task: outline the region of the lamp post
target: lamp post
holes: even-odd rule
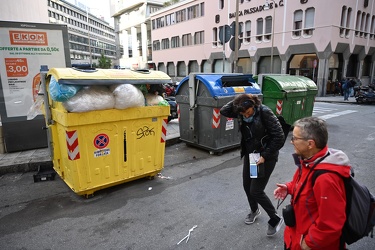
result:
[[[234,72],[237,73],[238,71],[238,47],[239,43],[238,39],[239,31],[238,19],[239,5],[239,0],[236,0],[236,7],[235,24],[235,38],[234,36],[235,42],[234,65]]]
[[[88,39],[89,55],[90,68],[92,68],[92,59],[91,44],[90,33],[89,18],[88,6],[86,4],[86,9],[87,25]]]
[[[272,2],[273,2],[274,6],[273,7],[272,24],[271,39],[271,59],[270,72],[272,75],[273,71],[273,62],[274,46],[274,32],[275,16],[275,10],[276,4],[274,0],[268,0]],[[267,0],[266,2],[268,6],[269,9],[270,7],[270,5]]]

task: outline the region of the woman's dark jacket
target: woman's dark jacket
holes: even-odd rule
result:
[[[238,120],[241,133],[241,159],[246,154],[257,152],[261,154],[265,160],[278,159],[279,150],[283,147],[285,140],[284,134],[280,122],[273,112],[268,107],[263,104],[255,108],[256,111],[252,122],[248,123],[243,120],[243,116],[237,113],[233,109],[233,100],[221,108],[220,113],[224,116],[231,118],[237,118]]]

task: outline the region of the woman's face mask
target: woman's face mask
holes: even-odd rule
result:
[[[249,117],[247,117],[247,118],[243,116],[243,121],[247,122],[248,123],[252,122],[253,120],[254,115],[253,115]]]

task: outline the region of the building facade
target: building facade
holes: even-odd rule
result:
[[[111,0],[111,15],[114,19],[116,38],[116,44],[121,44],[124,48],[123,53],[119,60],[120,68],[144,69],[149,68],[156,68],[152,60],[151,36],[150,15],[163,7],[166,0]]]
[[[312,79],[317,83],[319,96],[325,96],[329,80],[340,80],[344,78],[359,78],[364,85],[373,81],[375,68],[375,0],[329,0],[325,1],[307,0],[294,1],[288,0],[212,0],[208,1],[198,0],[185,0],[160,10],[150,15],[152,44],[152,59],[157,69],[163,71],[178,80],[192,72],[239,72],[255,74],[268,73],[302,75]]]
[[[98,65],[98,59],[103,55],[112,61],[112,66],[117,65],[115,34],[114,28],[107,22],[102,19],[90,14],[90,9],[83,4],[75,5],[63,0],[47,0],[49,23],[64,24],[68,26],[70,53],[72,65],[87,64],[92,65]]]

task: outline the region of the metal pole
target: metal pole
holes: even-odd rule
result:
[[[234,36],[235,42],[235,46],[234,63],[234,72],[237,73],[238,71],[238,64],[237,66],[238,60],[238,43],[239,29],[238,20],[239,4],[239,0],[236,0],[236,8],[235,25],[235,38]]]
[[[90,64],[90,68],[92,68],[92,58],[91,45],[90,32],[89,17],[88,6],[86,6],[87,23],[88,40],[89,50],[89,56]]]
[[[223,34],[222,38],[223,44],[222,43],[223,49],[222,53],[223,51],[223,60],[222,64],[223,62],[222,68],[223,74],[225,71],[225,30],[226,32],[225,27],[225,25],[223,25],[223,30],[222,28]]]
[[[274,32],[275,16],[275,10],[276,4],[274,0],[270,0],[274,3],[273,10],[272,25],[272,29],[271,46],[271,67],[270,65],[271,69],[270,72],[272,75],[273,71],[273,62],[274,46]]]

